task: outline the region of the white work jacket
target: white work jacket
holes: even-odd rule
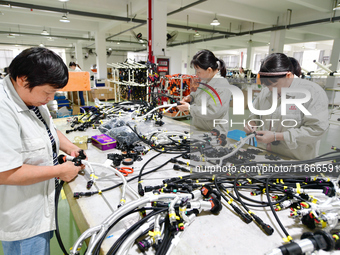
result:
[[[190,124],[202,130],[210,131],[214,128],[220,130],[220,132],[227,134],[229,127],[229,104],[231,96],[231,91],[227,88],[232,85],[228,83],[227,79],[222,77],[219,72],[207,83],[207,84],[216,90],[222,102],[220,102],[216,94],[208,87],[204,85],[200,84],[198,89],[190,94],[191,98],[190,114],[192,118]],[[205,96],[206,100],[206,115],[202,115],[202,97]],[[216,121],[216,123],[226,123],[224,124],[219,124],[214,126],[214,120],[218,120],[217,119],[226,121]],[[211,95],[210,97],[209,92]]]
[[[287,104],[286,109],[286,114],[284,117],[281,112],[281,98],[278,98],[278,104],[276,110],[270,115],[250,115],[248,120],[255,119],[261,119],[264,124],[259,130],[266,130],[278,132],[283,132],[284,140],[277,145],[271,145],[272,152],[291,158],[296,159],[303,160],[315,158],[318,154],[319,146],[322,136],[329,126],[328,119],[328,99],[326,93],[319,85],[304,79],[294,78],[289,88],[302,89],[308,90],[311,94],[311,99],[302,105],[312,114],[310,115],[306,115],[294,104]],[[265,86],[253,103],[255,109],[264,110],[270,109],[272,105],[272,92]],[[288,93],[286,98],[304,98],[306,94],[293,92],[295,93]],[[259,147],[266,148],[266,144],[259,143]],[[292,126],[297,125],[294,127],[284,127],[282,124],[282,120],[285,126]],[[257,125],[261,125],[261,121],[257,121]],[[294,121],[288,121],[288,119],[296,120]],[[275,119],[275,121],[270,121],[270,119]]]
[[[26,105],[18,95],[8,75],[0,86],[0,139],[1,143],[0,150],[0,172],[11,170],[19,167],[25,164],[41,166],[53,166],[53,153],[50,139],[45,126],[38,118],[33,111],[30,111]],[[7,241],[13,241],[25,239],[55,229],[54,211],[55,183],[54,179],[49,180],[30,185],[21,186],[17,185],[0,185],[0,240]],[[47,106],[39,106],[39,111],[49,127],[56,142],[57,152],[59,149],[59,140],[49,112]]]

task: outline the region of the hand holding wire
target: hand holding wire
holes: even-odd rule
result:
[[[257,130],[256,123],[253,121],[250,122],[245,125],[244,130],[245,130],[247,134],[252,133]]]
[[[180,103],[182,104],[178,105],[177,106],[178,110],[182,112],[190,110],[189,109],[189,104],[187,102],[181,101]]]
[[[275,132],[269,131],[257,131],[256,134],[256,138],[258,142],[265,143],[270,143],[274,141],[275,140],[274,133]]]

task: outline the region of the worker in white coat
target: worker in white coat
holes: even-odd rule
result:
[[[74,62],[70,62],[69,64],[69,68],[73,71],[77,72],[81,72],[82,71],[79,65]],[[80,99],[80,103],[82,106],[85,105],[84,95],[83,91],[78,91],[78,96]]]
[[[74,179],[81,169],[80,165],[76,167],[72,161],[59,165],[57,158],[59,149],[72,156],[78,156],[80,149],[66,138],[61,132],[54,127],[52,118],[46,105],[54,96],[55,92],[64,87],[68,81],[68,70],[62,59],[55,53],[45,48],[36,47],[25,50],[15,57],[9,67],[9,74],[5,78],[0,88],[0,138],[1,142],[0,153],[1,157],[0,166],[0,237],[5,255],[50,255],[49,243],[56,227],[55,220],[55,177],[67,182]]]
[[[191,64],[194,68],[199,81],[196,86],[191,86],[191,94],[185,98],[177,108],[181,111],[185,111],[190,110],[191,120],[191,125],[192,125],[201,130],[210,131],[213,129],[218,129],[222,133],[227,133],[229,126],[228,122],[229,120],[229,104],[231,96],[231,92],[228,88],[230,85],[225,77],[226,77],[226,67],[224,61],[215,57],[215,56],[210,50],[202,50],[195,54],[191,62]],[[215,120],[224,120],[218,122],[221,124],[215,125]]]
[[[317,84],[309,81],[294,77],[294,68],[289,58],[285,55],[281,53],[273,53],[263,60],[260,68],[259,77],[263,88],[253,103],[254,108],[258,110],[267,110],[271,108],[273,103],[273,97],[277,96],[277,106],[274,112],[269,115],[257,115],[253,114],[249,116],[245,131],[249,133],[256,131],[256,138],[259,143],[259,147],[290,158],[302,160],[311,159],[318,155],[319,146],[322,136],[328,128],[328,99],[324,90]],[[282,92],[289,87],[284,97],[290,100],[295,99],[304,99],[309,91],[311,98],[301,106],[291,103],[284,105],[286,114],[282,112],[281,104],[283,100],[281,97]],[[305,114],[300,108],[306,109]],[[299,92],[294,91],[294,89],[299,90]],[[277,95],[273,95],[276,90]]]

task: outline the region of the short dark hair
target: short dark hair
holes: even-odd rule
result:
[[[68,69],[61,57],[52,51],[46,48],[40,47],[34,47],[23,50],[18,56],[16,56],[13,60],[8,68],[10,77],[15,80],[18,78],[25,76],[28,83],[27,87],[32,90],[35,86],[50,85],[56,89],[60,89],[66,86],[69,78]]]
[[[264,59],[261,65],[260,70],[261,76],[260,74],[261,84],[268,86],[269,86],[274,83],[276,83],[279,79],[283,78],[287,75],[286,74],[278,75],[273,75],[271,74],[289,72],[294,73],[294,68],[290,60],[285,54],[281,53],[272,53]],[[265,74],[268,73],[268,75]]]
[[[70,62],[69,65],[69,67],[73,66],[77,66],[75,62]]]
[[[206,49],[198,52],[194,55],[192,60],[190,64],[190,66],[199,67],[205,70],[207,70],[209,67],[214,71],[218,69],[220,72],[221,76],[226,77],[226,67],[225,62],[221,59],[216,58],[214,54],[210,51]],[[221,62],[219,66],[217,62]]]

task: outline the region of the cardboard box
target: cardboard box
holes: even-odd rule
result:
[[[78,105],[72,105],[73,115],[79,115],[80,113],[80,106]]]
[[[97,99],[102,100],[115,99],[115,95],[114,88],[110,87],[104,87],[98,88],[99,87],[91,89],[91,93],[93,98],[99,98]]]
[[[107,77],[108,79],[112,78],[112,68],[107,68]]]
[[[94,101],[91,91],[87,91],[88,96],[88,100],[91,102],[95,102]]]
[[[76,136],[73,141],[73,145],[74,144],[80,148],[84,150],[87,150],[88,146],[87,145],[88,136]]]
[[[108,87],[108,99],[115,99],[115,91],[113,87]]]
[[[105,87],[100,87],[102,88],[96,87],[98,88],[93,88],[91,89],[91,93],[93,98],[98,98],[99,100],[103,100],[108,99],[107,97],[108,91],[109,90]]]

